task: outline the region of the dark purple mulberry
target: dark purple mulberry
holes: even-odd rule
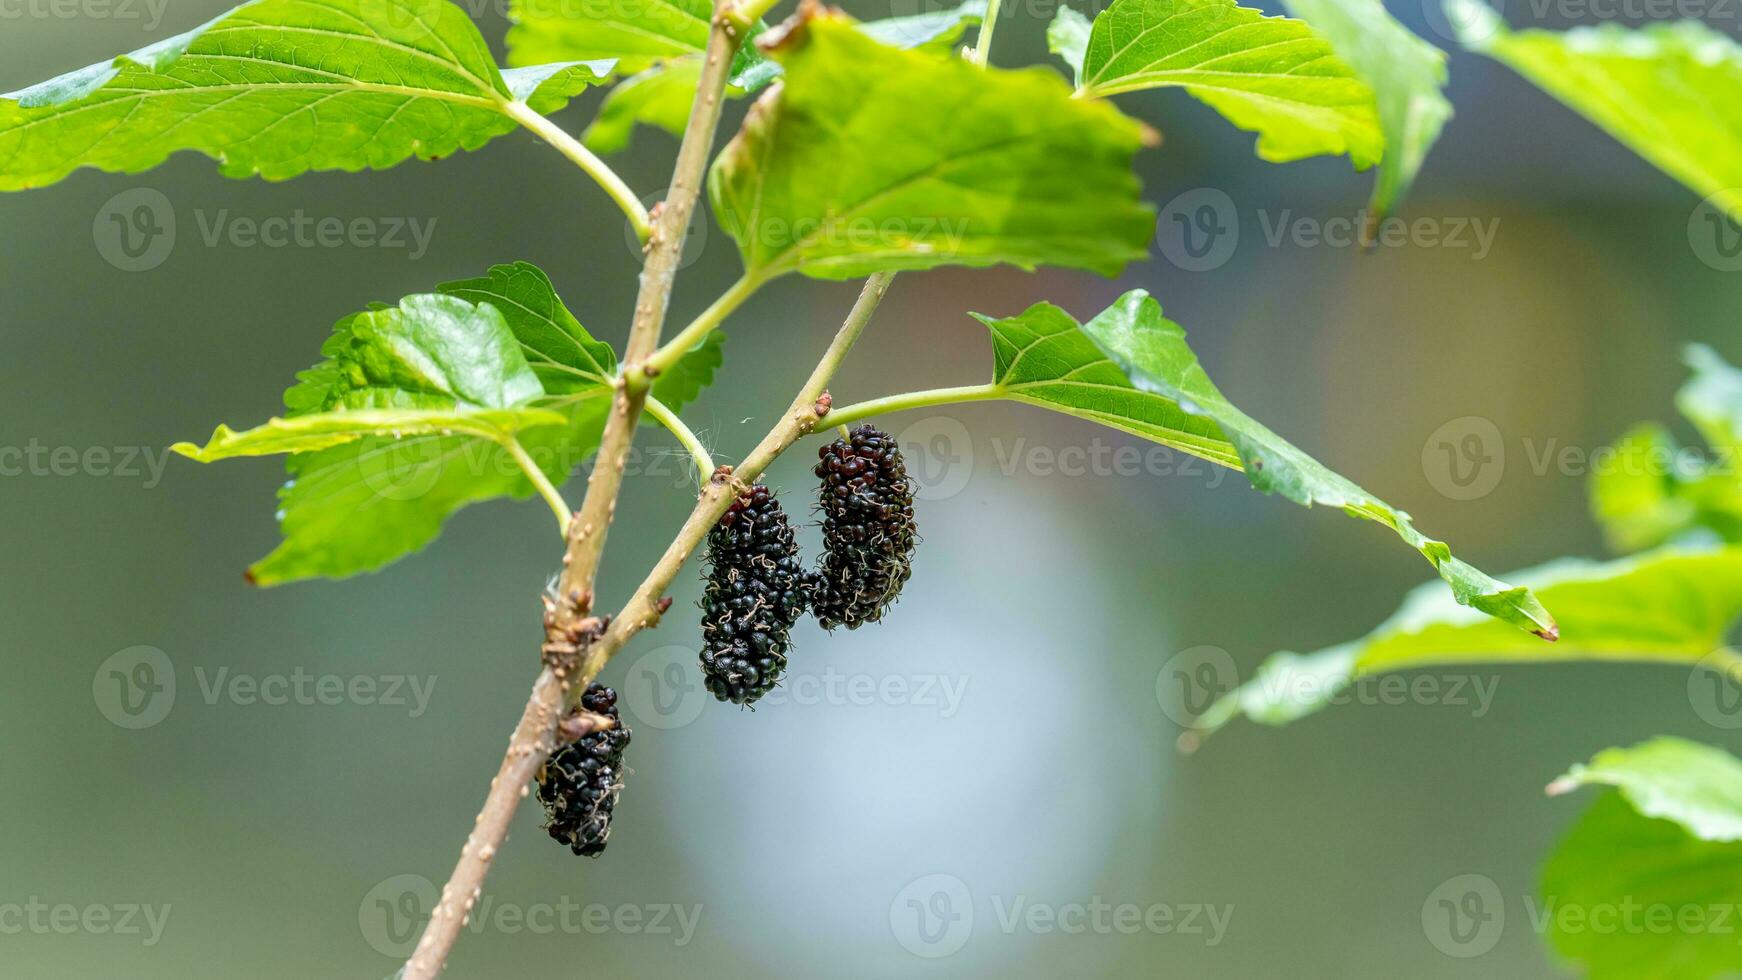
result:
[[[791,627],[806,611],[808,580],[789,519],[771,491],[760,483],[734,503],[708,535],[709,572],[701,603],[703,644],[700,661],[706,687],[718,700],[750,705],[774,688],[786,669]]]
[[[546,829],[552,838],[569,846],[577,856],[598,857],[604,849],[610,834],[612,814],[623,784],[624,752],[631,739],[631,730],[622,723],[613,689],[594,683],[581,696],[583,710],[612,718],[616,726],[588,734],[558,749],[540,770],[538,795],[547,813]]]
[[[911,558],[918,541],[913,505],[913,491],[898,444],[890,435],[871,425],[860,425],[846,437],[821,448],[815,473],[821,480],[818,504],[823,517],[824,557],[813,579],[812,608],[820,624],[829,629],[844,625],[851,629],[880,620],[911,575]]]

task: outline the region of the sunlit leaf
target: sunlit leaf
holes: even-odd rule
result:
[[[1334,51],[1374,90],[1385,146],[1370,205],[1376,219],[1389,213],[1408,192],[1438,136],[1452,114],[1451,102],[1442,94],[1446,82],[1445,53],[1412,33],[1387,12],[1381,0],[1283,0],[1285,9],[1308,23],[1329,41]]]
[[[1598,799],[1552,853],[1541,876],[1542,910],[1552,945],[1592,980],[1714,980],[1736,976],[1739,962],[1734,918],[1742,904],[1742,762],[1722,750],[1662,736],[1631,748],[1611,748],[1560,778],[1550,790],[1560,792],[1591,784],[1619,787]]]
[[[224,175],[282,180],[313,170],[385,168],[410,158],[433,159],[477,147],[516,128],[507,108],[518,100],[547,113],[610,73],[610,64],[569,62],[526,69],[505,78],[490,57],[486,44],[463,10],[444,0],[255,0],[184,34],[0,98],[0,191],[51,185],[81,166],[128,174],[153,168],[175,151],[195,150],[218,160]]]
[[[703,56],[699,47],[696,52],[656,62],[611,90],[596,117],[582,137],[590,148],[602,154],[614,154],[628,147],[635,124],[651,125],[677,137],[686,126],[700,78]],[[858,28],[868,36],[895,47],[919,49],[945,55],[970,25],[978,24],[985,11],[985,0],[966,0],[955,8],[861,23]],[[754,44],[745,46],[755,53],[755,59],[741,65],[726,89],[726,95],[735,98],[754,93],[781,76],[780,65],[754,51]]]
[[[592,338],[556,296],[547,276],[527,262],[495,267],[487,276],[444,285],[440,294],[408,297],[395,307],[380,307],[342,319],[322,349],[326,360],[300,375],[286,395],[287,416],[241,434],[221,427],[208,447],[177,446],[185,454],[206,460],[274,451],[294,452],[286,463],[290,478],[280,494],[281,545],[249,571],[256,584],[269,585],[317,576],[339,578],[381,567],[429,544],[454,512],[471,503],[502,496],[527,497],[534,489],[509,448],[516,443],[547,477],[559,483],[596,448],[609,404],[616,359],[608,347]]]
[[[799,21],[770,53],[786,67],[786,83],[757,102],[741,131],[717,158],[709,179],[715,217],[738,243],[751,277],[767,278],[794,271],[821,278],[846,279],[884,270],[1006,263],[1028,268],[1047,263],[1113,273],[1142,255],[1153,230],[1153,213],[1139,203],[1131,164],[1144,130],[1104,103],[1075,99],[1055,73],[1042,69],[1004,71],[877,44],[842,16],[822,13]]]
[[[1552,639],[1556,634],[1554,620],[1528,589],[1508,586],[1453,557],[1446,545],[1416,532],[1408,516],[1370,495],[1235,408],[1212,383],[1187,344],[1183,329],[1163,316],[1160,306],[1142,290],[1133,290],[1081,327],[1065,311],[1044,302],[1006,320],[979,317],[993,332],[997,365],[992,393],[1092,419],[1243,471],[1256,488],[1304,504],[1337,506],[1350,515],[1385,524],[1429,560],[1452,589],[1451,600],[1496,618],[1495,628],[1521,642],[1542,645],[1499,624],[1506,623]]]
[[[1701,662],[1728,667],[1742,666],[1742,659],[1723,657],[1724,635],[1742,614],[1742,547],[1692,551],[1669,549],[1604,563],[1569,558],[1506,576],[1534,590],[1559,621],[1561,640],[1549,646],[1455,605],[1434,582],[1415,589],[1391,618],[1360,640],[1307,655],[1281,651],[1265,661],[1254,677],[1215,703],[1198,722],[1198,728],[1210,732],[1241,715],[1266,724],[1283,724],[1323,709],[1358,678],[1383,672],[1453,665],[1550,662],[1637,661],[1691,665]]]
[[[1179,87],[1217,110],[1235,126],[1259,133],[1257,154],[1268,161],[1285,162],[1313,156],[1348,154],[1356,168],[1364,169],[1380,159],[1383,143],[1372,90],[1306,22],[1270,16],[1227,0],[1114,0],[1094,21],[1082,62],[1081,89],[1085,95],[1100,96],[1160,87]]]
[[[1682,183],[1708,197],[1734,220],[1742,220],[1742,99],[1742,45],[1695,20],[1650,24],[1635,31],[1610,22],[1561,32],[1508,30],[1495,11],[1479,0],[1446,0],[1447,19],[1458,26],[1464,46],[1503,62]]]

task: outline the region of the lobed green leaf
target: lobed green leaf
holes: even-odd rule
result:
[[[1549,939],[1558,951],[1596,980],[1714,980],[1735,975],[1737,960],[1732,916],[1742,899],[1742,763],[1725,751],[1676,738],[1660,737],[1633,747],[1607,749],[1586,765],[1578,765],[1549,788],[1552,793],[1567,792],[1583,784],[1618,787],[1598,799],[1556,849],[1544,867],[1541,885]]]
[[[1411,32],[1387,12],[1381,0],[1282,0],[1286,10],[1305,21],[1327,39],[1336,53],[1374,90],[1385,147],[1370,204],[1376,219],[1389,213],[1408,192],[1438,136],[1452,114],[1452,105],[1445,96],[1446,72],[1444,52]]]
[[[150,169],[177,151],[194,150],[218,160],[225,176],[284,180],[312,170],[387,168],[410,158],[433,159],[480,146],[518,125],[507,115],[509,105],[523,100],[540,112],[552,111],[588,85],[604,80],[610,64],[573,62],[531,68],[505,77],[494,64],[483,38],[462,10],[445,0],[254,0],[184,34],[0,98],[0,190],[17,190],[54,184],[81,166],[128,174]]]
[[[612,389],[617,360],[609,347],[590,336],[560,300],[545,273],[526,262],[495,267],[484,277],[445,284],[441,293],[408,297],[396,307],[379,307],[341,319],[323,348],[326,360],[300,375],[285,396],[287,416],[241,433],[221,426],[207,447],[179,444],[177,450],[202,461],[272,452],[292,453],[278,511],[284,542],[248,572],[256,584],[269,585],[312,577],[338,578],[374,570],[428,545],[453,513],[471,503],[504,496],[527,497],[535,490],[508,447],[517,442],[549,480],[560,482],[597,447]]]
[[[600,154],[612,154],[627,148],[636,124],[650,125],[674,135],[681,135],[689,116],[703,65],[700,47],[692,53],[657,61],[616,87],[607,96],[599,113],[582,137],[589,147]],[[965,0],[955,8],[861,23],[858,28],[866,35],[894,47],[919,49],[936,54],[947,54],[969,26],[978,25],[985,12],[986,0]],[[754,57],[739,64],[725,94],[735,98],[758,91],[782,75],[781,65],[763,56],[753,43],[746,43],[739,58]]]
[[[1732,96],[1742,89],[1742,46],[1695,20],[1651,24],[1633,31],[1611,22],[1559,33],[1536,30],[1513,32],[1505,26],[1496,12],[1479,0],[1446,0],[1447,19],[1459,26],[1464,46],[1503,62],[1683,184],[1708,197],[1733,220],[1742,221],[1742,104]]]
[[[1385,672],[1449,665],[1551,662],[1636,661],[1693,665],[1702,661],[1733,670],[1742,660],[1723,654],[1725,634],[1742,614],[1742,547],[1700,550],[1666,549],[1605,563],[1569,558],[1507,576],[1533,589],[1554,612],[1560,625],[1561,642],[1549,647],[1453,604],[1432,582],[1411,592],[1395,615],[1362,639],[1306,655],[1283,651],[1266,660],[1254,677],[1213,704],[1198,722],[1200,731],[1213,731],[1240,715],[1265,724],[1282,725],[1327,707],[1357,678]]]
[[[1042,263],[1090,269],[1111,275],[1140,256],[1153,232],[1153,212],[1139,203],[1131,163],[1145,131],[1106,104],[1074,99],[1055,75],[1043,70],[1001,71],[878,44],[840,14],[801,18],[770,51],[786,70],[786,83],[755,104],[742,130],[716,159],[709,179],[715,217],[738,243],[750,276],[764,279],[795,271],[818,278],[847,279],[885,270],[1007,263],[1030,269]]]
[[[1372,88],[1333,51],[1332,45],[1302,21],[1270,16],[1227,0],[1116,0],[1094,20],[1081,63],[1080,90],[1086,96],[1100,96],[1159,87],[1180,87],[1218,111],[1234,125],[1258,133],[1257,155],[1274,163],[1314,156],[1347,154],[1359,170],[1379,161],[1384,146]],[[1062,11],[1055,20],[1067,52],[1073,51],[1073,16]]]
[[[1429,560],[1452,589],[1453,600],[1550,640],[1557,636],[1556,623],[1530,589],[1510,586],[1453,557],[1445,544],[1420,535],[1407,516],[1362,490],[1235,408],[1213,384],[1186,342],[1184,330],[1163,316],[1160,305],[1143,290],[1133,290],[1082,326],[1052,304],[1039,304],[1015,317],[999,320],[975,315],[993,331],[996,366],[993,388],[998,395],[1089,418],[1243,471],[1255,488],[1307,506],[1321,504],[1339,507],[1351,515],[1385,524]]]

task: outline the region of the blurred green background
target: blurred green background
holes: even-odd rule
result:
[[[1350,704],[1277,731],[1241,724],[1182,757],[1173,665],[1229,657],[1243,675],[1274,649],[1312,650],[1365,632],[1429,569],[1381,528],[1257,495],[1237,475],[1128,463],[1144,443],[1021,406],[981,405],[891,418],[924,482],[921,549],[909,592],[883,626],[830,637],[802,624],[787,692],[749,714],[704,699],[693,668],[699,571],[683,575],[673,615],[608,668],[636,733],[609,854],[583,862],[542,836],[537,806],[524,807],[450,976],[1068,976],[1534,978],[1558,973],[1531,917],[1537,863],[1589,799],[1545,799],[1541,787],[1574,760],[1660,732],[1742,749],[1742,736],[1701,722],[1678,668],[1538,667],[1447,672],[1492,687],[1491,704]],[[9,977],[377,977],[391,974],[458,851],[537,668],[538,594],[559,555],[543,505],[494,503],[462,512],[427,552],[355,581],[251,590],[239,572],[275,544],[276,459],[206,467],[162,456],[167,443],[267,417],[341,315],[519,258],[540,264],[594,334],[622,342],[638,266],[620,218],[594,186],[529,134],[439,163],[274,184],[228,181],[196,155],[133,178],[84,172],[52,189],[0,197],[0,443],[38,461],[0,475],[0,628],[8,670],[0,691],[0,974]],[[1421,242],[1373,250],[1267,241],[1266,229],[1354,216],[1371,183],[1336,159],[1273,167],[1253,157],[1250,138],[1177,91],[1121,98],[1167,138],[1140,158],[1148,198],[1160,206],[1204,187],[1226,194],[1240,237],[1216,268],[1190,271],[1163,249],[1119,280],[1006,270],[904,274],[835,388],[838,402],[988,376],[989,343],[965,310],[1007,315],[1045,298],[1086,316],[1134,286],[1157,294],[1233,400],[1495,573],[1565,554],[1600,554],[1580,470],[1550,457],[1601,447],[1636,419],[1670,419],[1682,343],[1702,339],[1735,361],[1737,274],[1702,261],[1693,195],[1497,65],[1454,53],[1450,93],[1458,110],[1401,215],[1446,230],[1472,219],[1495,231],[1490,247]],[[729,322],[726,369],[688,416],[724,460],[755,443],[852,301],[853,285],[778,281]],[[194,26],[222,10],[222,0],[139,0],[134,7],[0,7],[0,88],[9,90]],[[602,580],[607,607],[627,595],[691,506],[692,477],[664,434],[644,432]],[[426,247],[237,247],[208,230],[298,214],[417,222]],[[1491,878],[1504,898],[1504,932],[1482,956],[1445,939],[1434,891],[1465,874]],[[133,272],[116,252],[113,199],[141,187],[161,192],[175,218],[173,245]],[[716,228],[694,243],[672,316],[682,323],[734,279],[736,251]],[[995,62],[1038,62],[1053,5],[1037,0],[1007,9]],[[329,676],[370,685],[336,700],[270,705],[228,686]],[[113,671],[143,661],[161,686],[145,728],[117,725]],[[656,196],[675,141],[643,132],[619,168]],[[1474,424],[1490,434],[1479,481],[1449,474],[1445,446]],[[803,512],[813,440],[779,463],[769,478]],[[499,53],[506,19],[490,4],[473,9]],[[1405,2],[1395,14],[1442,46],[1419,6]],[[597,95],[558,117],[578,132]],[[1132,911],[1173,920],[1130,929]]]

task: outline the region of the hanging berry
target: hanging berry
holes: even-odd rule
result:
[[[908,477],[900,450],[893,437],[868,423],[821,449],[815,473],[821,480],[818,502],[823,518],[824,556],[813,582],[813,612],[826,629],[844,625],[851,629],[880,620],[911,575],[911,559],[918,540],[913,507],[913,486]]]
[[[538,795],[547,813],[546,829],[552,838],[569,846],[577,856],[599,857],[609,838],[613,811],[623,784],[624,751],[631,739],[631,730],[622,724],[614,689],[593,683],[580,698],[583,710],[613,719],[614,727],[589,733],[555,751],[540,770]]]
[[[709,568],[701,605],[703,644],[700,660],[706,686],[718,700],[750,705],[774,688],[786,669],[791,627],[805,612],[808,583],[790,521],[770,489],[758,483],[732,505],[709,534],[707,557]]]

